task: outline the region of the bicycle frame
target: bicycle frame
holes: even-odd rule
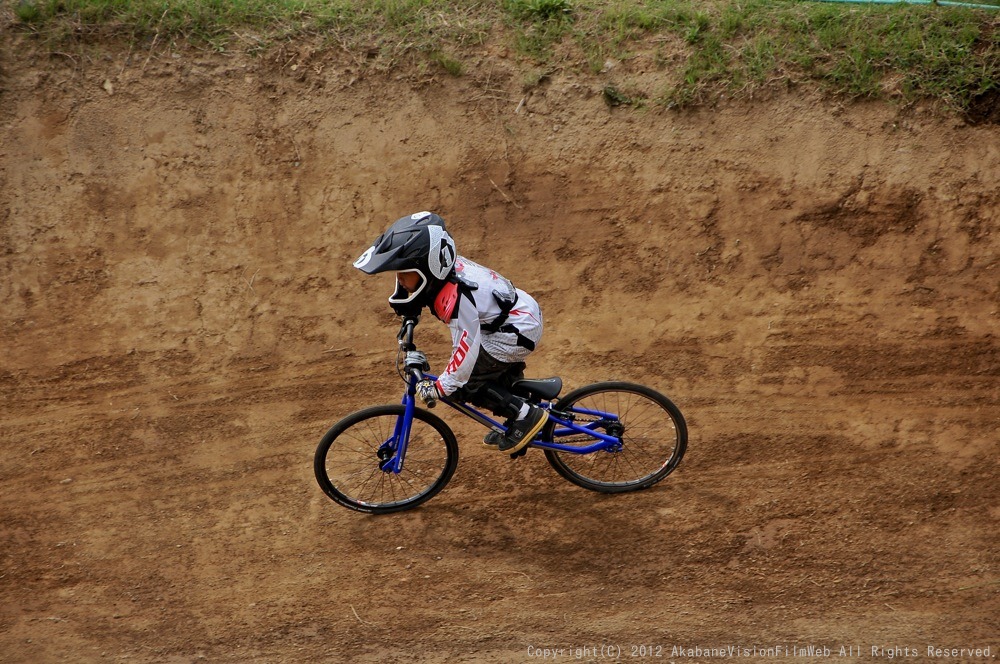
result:
[[[601,421],[592,422],[585,426],[581,426],[553,414],[551,402],[542,401],[539,405],[549,411],[550,417],[558,426],[553,432],[553,439],[576,434],[584,434],[597,439],[593,444],[585,446],[572,446],[535,439],[529,446],[577,454],[587,454],[603,450],[615,450],[621,447],[621,440],[596,430]],[[416,402],[415,389],[418,377],[411,375],[401,402],[405,409],[403,416],[398,419],[391,439],[382,445],[386,449],[393,449],[392,441],[396,442],[393,457],[382,464],[382,470],[397,473],[401,471],[407,448]],[[500,432],[506,432],[506,428],[499,422],[466,403],[442,397],[440,401],[485,426]],[[604,420],[617,421],[618,417],[614,414],[584,409],[574,409],[574,412],[598,417]],[[435,381],[438,377],[430,374],[422,374],[423,379]]]
[[[619,422],[617,414],[578,408],[572,408],[573,412],[601,418],[582,427],[553,413],[552,402],[541,401],[538,405],[550,412],[548,417],[558,425],[553,431],[553,440],[576,434],[584,434],[595,439],[595,443],[585,446],[574,446],[539,440],[537,436],[528,446],[575,454],[588,454],[602,450],[619,451],[622,444],[620,438],[595,430],[604,422]],[[404,413],[396,422],[393,435],[379,447],[379,456],[386,455],[379,467],[384,471],[398,474],[402,469],[416,407],[416,384],[421,380],[436,381],[438,377],[414,368],[406,376],[407,388],[402,398]],[[466,403],[441,396],[440,401],[486,427],[505,434],[507,429],[499,422]],[[415,351],[416,347],[412,341],[414,329],[418,319],[405,318],[397,338],[403,351]]]

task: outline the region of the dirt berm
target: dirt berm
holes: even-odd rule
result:
[[[853,661],[988,661],[1000,653],[1000,338],[1000,131],[913,106],[846,105],[803,91],[687,112],[608,106],[601,89],[619,75],[655,89],[656,67],[642,56],[593,77],[558,71],[526,91],[523,67],[501,49],[486,46],[459,79],[418,65],[380,74],[342,54],[302,49],[255,59],[171,47],[44,54],[9,33],[0,52],[0,658],[5,662],[523,662],[558,648],[564,661],[634,660]],[[533,376],[561,375],[570,389],[603,378],[636,381],[668,393],[688,418],[691,443],[678,471],[651,490],[612,497],[589,492],[561,480],[536,450],[517,462],[479,447],[482,432],[443,412],[459,434],[462,458],[450,486],[419,510],[382,518],[351,512],[326,499],[312,477],[312,454],[324,431],[358,407],[398,401],[390,277],[365,277],[350,264],[391,220],[427,208],[445,216],[463,254],[494,267],[540,300],[546,333],[528,368]],[[438,369],[449,353],[445,328],[427,316],[417,335]]]

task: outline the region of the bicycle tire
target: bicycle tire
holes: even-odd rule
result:
[[[584,454],[545,449],[545,456],[552,467],[565,479],[583,488],[604,493],[618,493],[649,488],[669,475],[681,461],[687,447],[687,427],[681,411],[664,395],[646,386],[623,382],[600,382],[581,387],[567,394],[552,406],[553,411],[565,411],[575,406],[616,413],[624,429],[614,433],[622,439],[621,449],[616,451],[605,450]],[[584,434],[558,439],[560,443],[583,446],[593,444],[594,438]],[[545,441],[552,441],[556,423],[550,420],[543,433]],[[607,433],[614,431],[617,426],[612,422],[601,427]],[[578,421],[586,420],[586,416],[579,415]]]
[[[404,405],[383,405],[360,410],[339,421],[324,435],[315,452],[314,471],[319,485],[326,495],[342,506],[358,511],[375,514],[385,514],[415,508],[439,493],[453,476],[458,464],[458,447],[455,435],[444,421],[422,409],[415,410],[404,464],[399,474],[381,470],[382,465],[391,455],[390,451],[379,455],[380,449],[392,437],[396,422],[405,412]]]

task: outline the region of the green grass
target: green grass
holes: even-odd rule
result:
[[[157,35],[162,39],[185,40],[217,47],[244,42],[248,31],[254,33],[248,49],[256,51],[293,39],[319,36],[336,46],[368,54],[373,50],[383,57],[378,63],[394,64],[399,56],[408,52],[423,53],[453,73],[462,67],[454,55],[442,56],[464,46],[484,41],[492,28],[496,16],[478,14],[479,4],[468,0],[369,0],[362,2],[334,0],[2,0],[12,8],[17,23],[55,45],[68,40],[122,38],[141,40]]]
[[[668,107],[707,103],[723,93],[734,96],[774,87],[809,83],[840,97],[902,100],[933,99],[961,112],[990,94],[1000,101],[1000,11],[925,5],[874,5],[818,3],[788,0],[373,0],[352,2],[341,0],[0,0],[9,24],[59,51],[68,44],[123,39],[141,42],[152,38],[189,41],[222,50],[261,52],[294,39],[312,39],[362,54],[372,66],[392,68],[411,56],[425,59],[453,77],[471,73],[462,56],[473,46],[500,40],[521,56],[525,70],[576,69],[606,76],[606,99],[614,105],[641,105],[649,99]],[[655,90],[638,90],[632,81],[614,79],[627,69],[601,73],[608,58],[626,62],[639,51],[652,51],[665,83]],[[1000,5],[1000,0],[979,0],[979,4]]]

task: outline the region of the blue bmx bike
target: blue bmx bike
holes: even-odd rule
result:
[[[424,378],[433,380],[425,355],[414,346],[413,334],[419,318],[404,318],[398,337],[397,371],[407,386],[401,403],[371,407],[355,412],[335,424],[321,440],[314,457],[315,478],[326,495],[344,507],[363,512],[383,514],[415,508],[441,492],[454,474],[458,461],[458,445],[454,432],[441,418],[416,406],[415,385]],[[604,493],[619,493],[648,488],[667,477],[681,461],[687,442],[687,427],[681,412],[667,397],[645,386],[623,382],[600,382],[581,387],[560,398],[561,378],[519,380],[510,391],[548,410],[550,419],[528,447],[542,449],[549,464],[565,479],[583,488]],[[467,404],[444,397],[440,401],[487,427],[504,434],[504,425]]]

